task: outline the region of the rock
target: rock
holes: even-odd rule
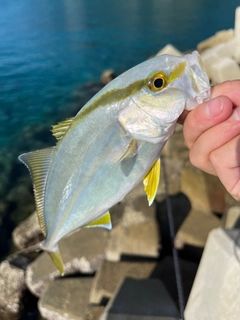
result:
[[[191,209],[191,210],[187,217],[176,234],[174,243],[176,248],[181,249],[186,245],[189,245],[199,247],[204,247],[209,233],[213,229],[219,227],[221,223],[219,219],[213,215],[209,214],[205,214],[202,212],[195,209]]]
[[[236,61],[235,62],[232,58],[224,57],[225,58],[220,58],[215,61],[215,62],[211,64],[209,73],[210,71],[211,79],[213,84],[217,84],[223,82],[227,80],[231,80],[238,79],[240,78],[240,70],[239,66]]]
[[[167,44],[166,46],[159,51],[156,55],[168,54],[176,56],[181,56],[184,54],[182,53],[172,45],[171,44]]]
[[[236,43],[234,53],[234,58],[236,62],[240,64],[240,6],[236,8],[235,15],[235,21],[234,34],[236,41]]]
[[[226,219],[224,227],[227,229],[229,229],[240,228],[240,206],[237,206],[229,208],[226,217]]]
[[[100,316],[103,314],[104,308],[103,306],[99,306],[89,305],[87,309],[86,314],[84,320],[99,320]]]
[[[18,319],[21,308],[21,302],[23,295],[24,291],[26,288],[24,276],[24,271],[16,267],[11,265],[8,261],[3,261],[0,265],[0,319],[5,320],[11,320]]]
[[[181,180],[181,190],[189,199],[191,203],[192,208],[197,211],[201,211],[207,214],[211,212],[223,213],[225,209],[226,204],[225,197],[226,192],[223,186],[217,177],[208,174],[194,167],[187,162],[182,171]]]
[[[60,249],[64,263],[65,275],[68,275],[80,272],[90,274],[96,271],[105,257],[105,248],[107,243],[108,231],[102,228],[86,228],[84,229],[80,229],[69,236],[64,238],[60,242]],[[43,291],[47,286],[51,280],[60,276],[59,272],[46,252],[44,252],[28,266],[26,274],[26,282],[29,289],[35,296],[41,296]]]
[[[239,286],[240,280],[239,264],[240,252],[239,243],[236,244],[237,239],[239,241],[239,236],[240,229],[230,230],[226,230],[218,228],[212,231],[209,236],[197,273],[185,311],[185,320],[200,320],[204,319],[213,320],[239,320],[240,310],[240,306],[239,302],[240,296],[240,290]]]
[[[124,199],[124,213],[120,224],[110,232],[110,236],[106,252],[107,261],[119,261],[122,254],[129,255],[149,257],[158,257],[159,253],[159,237],[158,226],[155,215],[155,204],[153,203],[151,207],[149,207],[145,196],[135,197],[133,192]]]
[[[113,70],[111,69],[107,70],[105,70],[101,75],[101,82],[105,85],[107,84],[115,78],[116,76]]]
[[[13,240],[16,245],[19,249],[24,249],[39,242],[43,240],[44,237],[42,233],[39,225],[37,215],[35,211],[34,213],[16,227],[13,232]]]
[[[123,261],[116,263],[114,262],[104,261],[100,267],[94,279],[90,295],[90,303],[95,304],[100,304],[103,298],[111,298],[114,292],[119,285],[123,280],[126,277],[137,279],[144,279],[149,277],[153,271],[156,266],[156,262],[135,262]]]
[[[69,278],[56,280],[50,283],[46,289],[43,296],[40,299],[38,305],[41,315],[45,318],[49,320],[85,320],[85,316],[87,309],[89,299],[89,295],[92,283],[92,277],[86,277],[80,278]]]
[[[223,30],[218,32],[213,36],[209,37],[211,38],[206,39],[198,44],[197,46],[197,50],[200,52],[201,52],[209,48],[211,48],[219,44],[221,44],[233,39],[234,35],[234,33],[233,29],[228,29],[230,30]]]
[[[157,279],[137,280],[127,278],[119,287],[114,296],[108,303],[103,315],[100,318],[100,320],[115,320],[119,319],[124,320],[132,320],[136,319],[141,320],[178,320],[180,315],[176,306],[161,281]]]

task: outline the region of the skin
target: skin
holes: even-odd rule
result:
[[[222,83],[211,88],[211,100],[198,106],[190,112],[184,112],[177,121],[183,125],[183,132],[185,143],[190,150],[189,157],[192,164],[202,170],[210,174],[218,176],[228,192],[237,200],[240,201],[240,80],[235,80]]]

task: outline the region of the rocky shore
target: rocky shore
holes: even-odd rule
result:
[[[240,308],[234,301],[239,301],[240,295],[239,289],[235,284],[240,282],[238,273],[240,252],[238,235],[240,223],[240,206],[225,190],[217,178],[209,175],[193,167],[189,162],[187,149],[184,144],[181,125],[177,126],[174,134],[167,143],[162,153],[162,159],[167,180],[161,179],[156,199],[153,205],[149,207],[141,184],[120,203],[111,209],[113,229],[109,232],[104,229],[81,229],[59,242],[66,272],[64,278],[59,275],[46,253],[37,253],[21,255],[7,259],[6,255],[15,250],[22,250],[43,239],[37,220],[34,205],[31,180],[24,166],[16,161],[19,153],[42,148],[55,143],[49,132],[52,122],[43,125],[25,128],[21,136],[14,141],[15,152],[6,151],[0,160],[0,197],[6,201],[0,201],[0,293],[0,320],[24,319],[90,320],[105,319],[180,319],[171,243],[178,249],[184,294],[185,314],[186,320],[210,319],[239,320]],[[199,44],[197,49],[200,53],[212,84],[216,84],[227,80],[240,79],[240,7],[236,9],[235,29],[221,31]],[[61,120],[75,114],[102,86],[115,77],[113,70],[109,70],[101,76],[102,83],[90,83],[75,89]],[[165,185],[167,186],[174,217],[175,239],[171,239],[169,231]],[[160,50],[159,54],[167,53],[177,55],[183,54],[170,44]],[[9,186],[14,179],[14,188]],[[10,190],[7,195],[5,190]]]

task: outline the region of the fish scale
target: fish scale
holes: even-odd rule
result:
[[[172,135],[177,119],[185,109],[190,110],[200,103],[209,99],[210,85],[200,57],[196,51],[183,57],[176,57],[169,55],[157,56],[127,71],[112,81],[95,95],[78,113],[74,118],[66,120],[52,127],[52,132],[58,141],[55,147],[21,155],[19,159],[29,168],[32,177],[37,210],[41,228],[46,237],[44,241],[35,247],[47,251],[62,275],[64,271],[63,264],[58,247],[59,240],[71,232],[81,227],[99,227],[111,228],[109,209],[124,198],[142,180],[150,206],[156,194],[160,176],[160,153],[168,138]]]

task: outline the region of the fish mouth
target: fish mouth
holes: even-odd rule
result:
[[[183,109],[187,110],[191,110],[198,105],[209,100],[210,98],[210,86],[209,79],[207,74],[202,60],[200,56],[197,51],[192,52],[194,53],[188,55],[188,61],[190,70],[191,90],[191,98],[186,100],[185,108]]]

